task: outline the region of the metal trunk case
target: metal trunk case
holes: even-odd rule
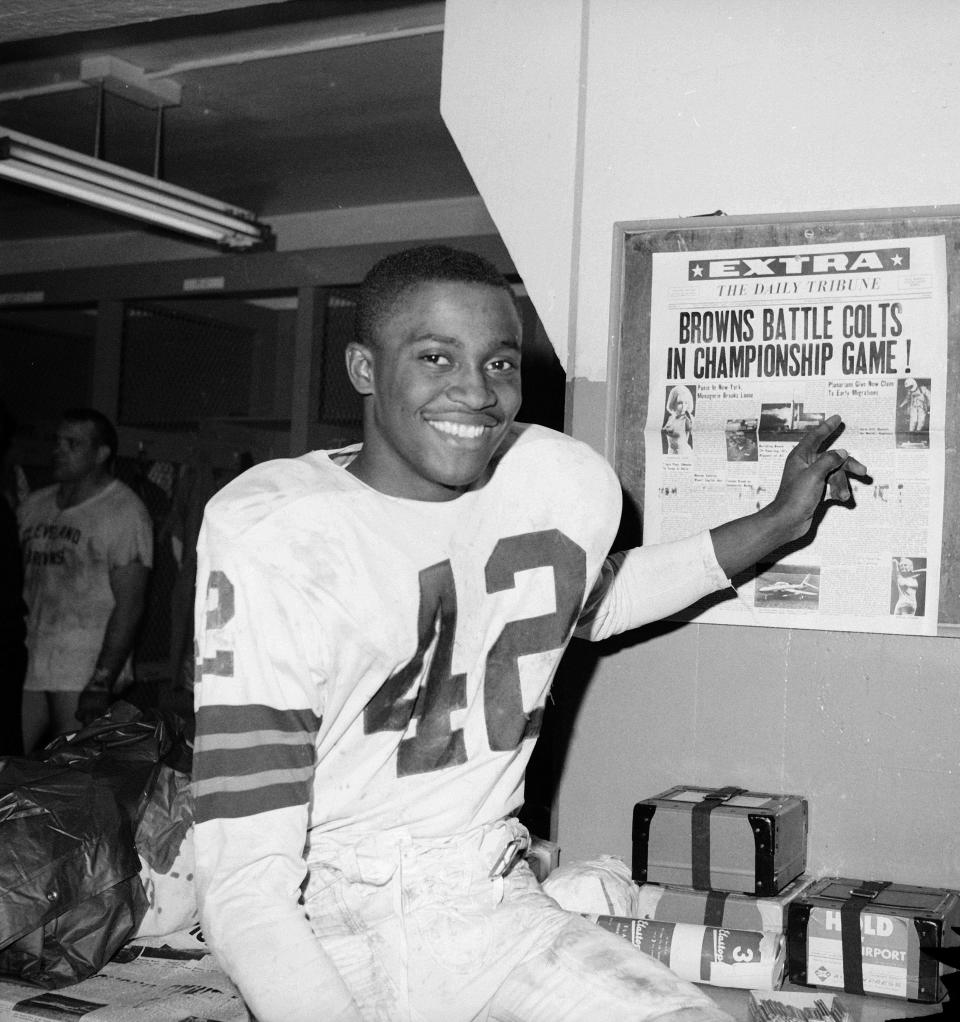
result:
[[[946,994],[943,978],[956,971],[940,963],[960,944],[960,891],[839,877],[825,877],[817,881],[789,905],[787,925],[789,979],[794,983],[931,1003],[939,1002]]]
[[[760,793],[737,788],[709,788],[693,786],[678,786],[634,805],[632,878],[638,883],[657,883],[690,886],[698,890],[735,891],[764,897],[777,894],[803,872],[806,866],[807,800],[795,795]]]

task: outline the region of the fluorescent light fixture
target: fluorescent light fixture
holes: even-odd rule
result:
[[[269,244],[273,239],[269,226],[257,221],[253,213],[143,174],[4,128],[0,125],[0,177],[199,238],[215,242],[225,248],[241,250]]]

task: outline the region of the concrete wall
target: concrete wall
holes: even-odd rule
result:
[[[947,204],[960,202],[959,79],[955,68],[960,11],[950,0],[905,6],[897,0],[782,0],[776,4],[721,0],[447,0],[442,112],[572,381],[567,419],[571,431],[609,453],[606,425],[613,222],[619,220],[668,219],[722,209],[730,215]],[[676,783],[728,784],[805,794],[811,801],[810,870],[919,883],[960,885],[960,702],[955,689],[960,648],[954,640],[694,625],[637,636],[602,652],[579,711],[559,796],[559,838],[564,862],[606,852],[629,857],[632,803]]]

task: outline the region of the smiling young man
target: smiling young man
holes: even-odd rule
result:
[[[522,802],[524,776],[558,660],[573,635],[597,640],[679,610],[774,548],[805,533],[831,476],[841,500],[849,497],[844,469],[865,471],[843,451],[818,452],[840,425],[835,417],[800,443],[787,461],[778,497],[759,513],[680,542],[607,555],[619,522],[621,491],[611,467],[587,446],[545,428],[514,423],[520,403],[521,323],[509,285],[491,265],[469,253],[429,246],[388,257],[372,269],[361,288],[356,338],[347,351],[348,376],[364,398],[363,445],[259,465],[223,489],[207,507],[199,548],[197,732],[194,765],[197,867],[204,933],[260,1022],[489,1019],[519,1022],[647,1019],[710,1022],[727,1018],[705,994],[617,937],[562,909],[543,893],[521,855],[529,836],[512,815]]]
[[[378,313],[363,308],[361,329],[364,342],[348,347],[347,370],[356,389],[368,399],[364,423],[364,445],[347,470],[383,493],[427,501],[443,501],[456,498],[469,487],[482,484],[493,457],[513,423],[520,406],[520,321],[511,290],[484,283],[430,280],[392,300],[382,299],[390,307]]]

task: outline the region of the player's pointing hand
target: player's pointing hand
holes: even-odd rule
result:
[[[852,495],[848,476],[867,477],[867,468],[842,448],[829,447],[844,426],[839,415],[833,415],[803,437],[792,450],[785,461],[779,489],[769,509],[772,515],[782,518],[785,542],[805,535],[817,510],[824,498],[841,503],[849,501]]]
[[[824,499],[844,503],[852,499],[848,476],[867,477],[867,468],[843,448],[829,448],[830,443],[841,431],[843,424],[840,416],[834,415],[806,434],[791,451],[784,464],[780,485],[774,500],[755,514],[734,520],[711,530],[717,560],[729,578],[760,561],[774,550],[806,534],[817,511]]]

